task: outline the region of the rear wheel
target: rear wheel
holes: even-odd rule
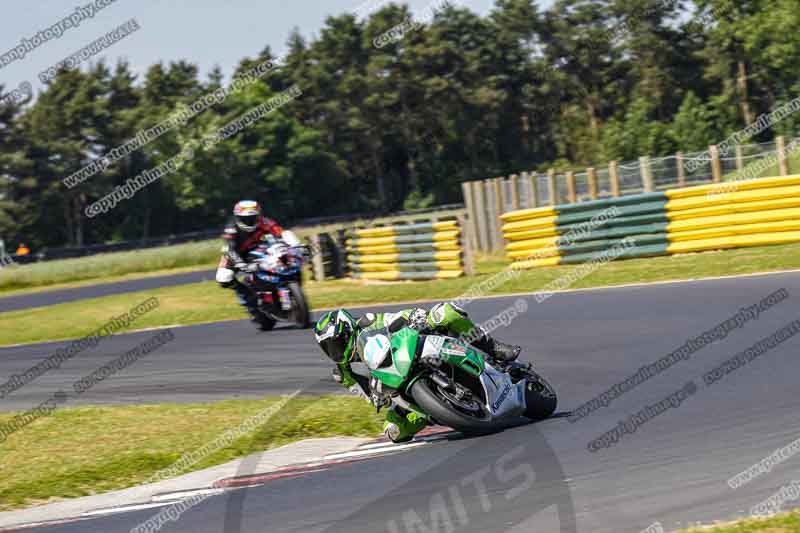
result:
[[[416,403],[429,415],[439,423],[452,428],[463,433],[474,434],[483,434],[493,431],[495,427],[491,415],[479,399],[471,395],[467,398],[459,397],[452,389],[444,388],[432,381],[423,378],[415,382],[410,391]]]
[[[525,417],[535,421],[547,419],[555,412],[557,405],[557,396],[553,387],[542,377],[532,370],[525,371],[527,383],[525,388],[526,394],[526,409],[524,413]]]
[[[292,299],[292,318],[298,327],[305,329],[309,327],[311,323],[310,316],[310,311],[303,291],[298,282],[292,282],[288,285]]]

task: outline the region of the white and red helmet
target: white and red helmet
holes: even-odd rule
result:
[[[263,221],[262,216],[261,208],[257,201],[244,200],[237,203],[234,208],[234,214],[236,225],[242,230],[248,232],[252,232],[256,230]]]

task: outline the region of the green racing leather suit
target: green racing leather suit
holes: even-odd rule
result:
[[[470,320],[465,312],[455,305],[448,303],[442,303],[433,307],[430,311],[420,308],[412,308],[393,313],[367,313],[358,320],[354,334],[356,338],[355,346],[359,346],[358,337],[363,333],[386,328],[393,333],[405,327],[410,327],[422,333],[456,336],[466,336],[480,349],[491,352],[487,342],[488,336],[475,324]],[[386,412],[384,427],[384,432],[395,442],[403,442],[409,440],[428,424],[428,420],[414,412],[407,412],[398,406],[394,406]],[[354,349],[348,358],[337,364],[334,374],[342,385],[356,394],[374,402],[375,398],[370,391],[368,378],[352,373],[351,362],[358,360],[364,361],[363,355]]]

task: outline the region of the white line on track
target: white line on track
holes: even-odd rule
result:
[[[203,495],[211,496],[223,493],[227,489],[206,489],[188,490],[151,496],[151,502],[137,504],[133,504],[95,510],[82,513],[81,516],[86,517],[101,516],[168,506],[191,497]]]
[[[430,444],[427,442],[412,442],[407,444],[393,444],[389,446],[365,450],[357,450],[355,451],[329,455],[322,458],[327,461],[346,458],[363,457],[373,455],[377,455],[392,451],[401,451]]]
[[[222,493],[225,489],[198,489],[194,490],[187,490],[155,495],[151,497],[152,502],[160,502],[167,501],[171,502],[187,498],[194,496],[205,495],[209,496]]]
[[[84,512],[81,516],[83,517],[100,516],[148,509],[167,506],[176,502],[174,501],[165,501],[163,502],[155,502],[129,505]]]

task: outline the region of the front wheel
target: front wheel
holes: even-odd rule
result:
[[[291,282],[288,286],[291,294],[292,302],[292,317],[297,326],[304,329],[309,328],[311,323],[310,316],[310,312],[303,290],[298,282]]]
[[[274,327],[276,325],[276,321],[262,312],[258,310],[254,310],[251,314],[252,318],[252,322],[257,326],[259,330],[264,331],[271,331]]]
[[[428,379],[423,378],[415,382],[410,392],[416,403],[429,415],[439,423],[466,434],[483,434],[488,433],[496,429],[491,416],[486,407],[476,398],[459,398]]]
[[[259,309],[255,304],[250,302],[243,304],[251,318],[251,322],[261,331],[269,331],[273,329],[276,324],[276,320],[272,318]]]
[[[545,379],[535,372],[531,370],[526,370],[526,409],[524,413],[525,417],[535,421],[543,420],[549,418],[555,412],[557,405],[557,396],[555,390]]]

